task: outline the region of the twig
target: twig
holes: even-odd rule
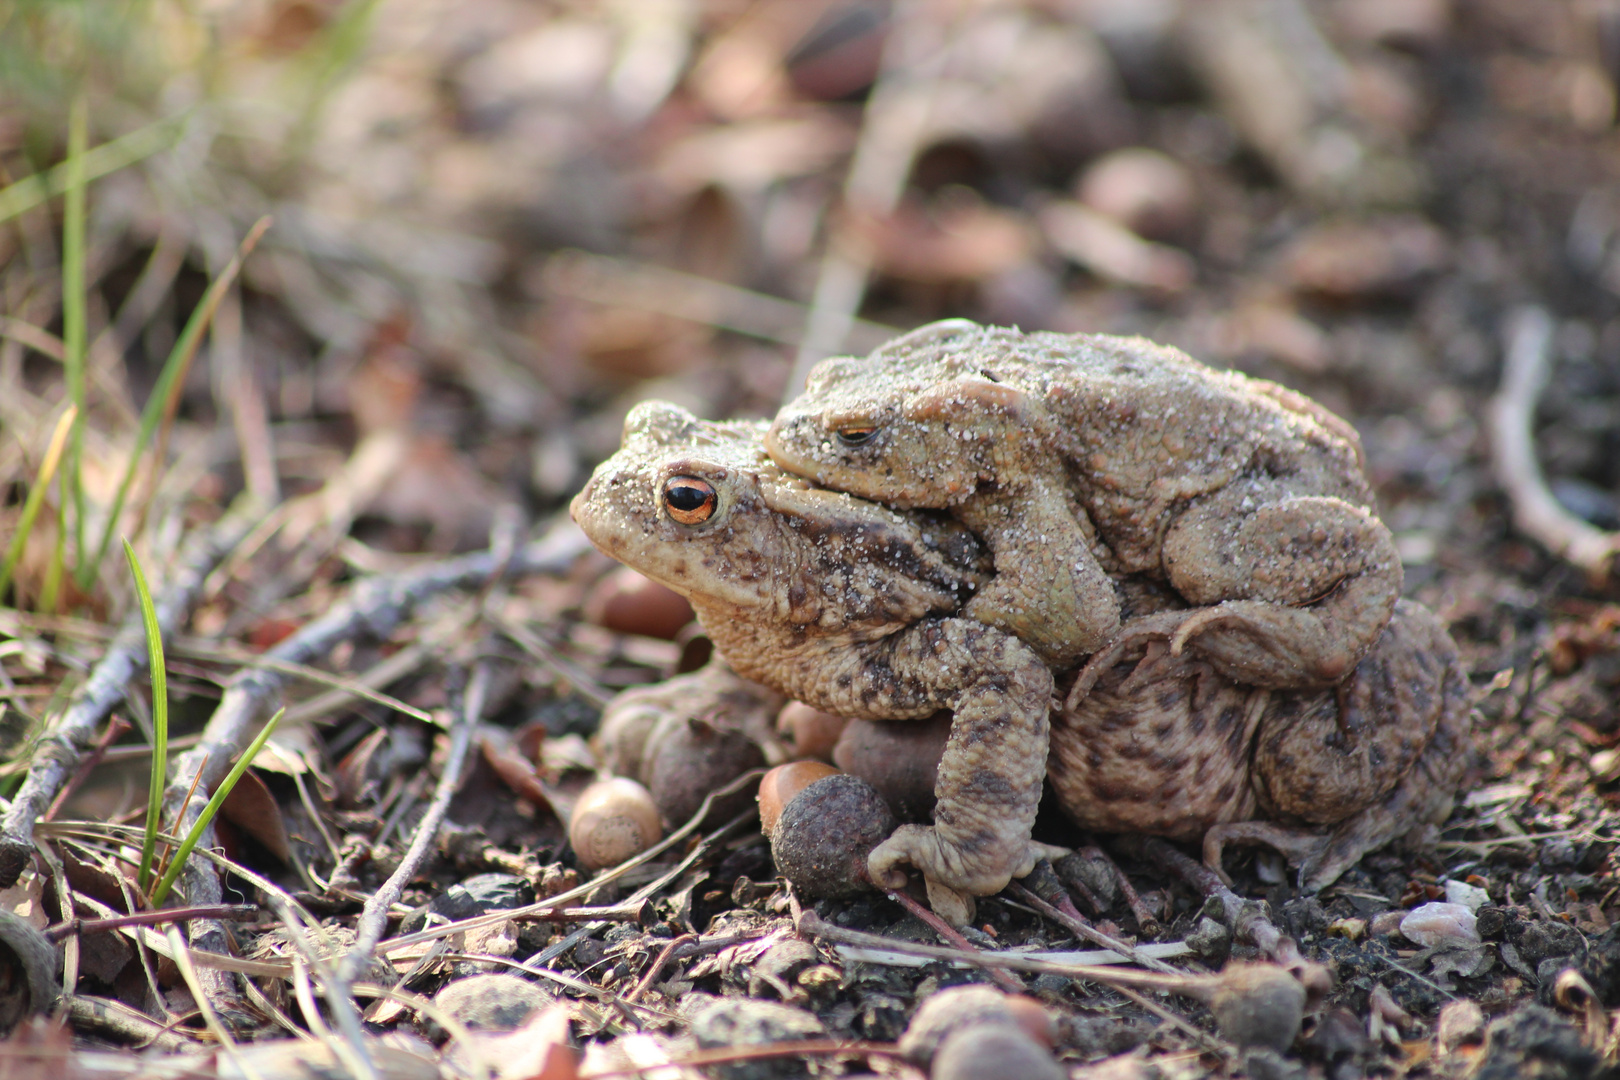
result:
[[[962,933],[931,910],[898,890],[884,890],[889,899],[902,907],[925,923],[946,941],[957,949],[976,953],[981,951],[966,938]],[[1010,993],[1022,993],[1026,988],[1020,980],[1004,971],[992,968],[989,973],[998,986]]]
[[[264,654],[271,661],[304,664],[326,654],[338,643],[362,632],[381,638],[393,631],[420,603],[449,589],[477,587],[504,565],[512,575],[562,572],[589,547],[582,533],[570,523],[525,546],[507,562],[489,550],[437,562],[397,574],[381,575],[359,582],[347,598]],[[165,801],[166,815],[175,813],[184,792],[206,755],[213,766],[203,773],[203,787],[212,790],[246,742],[249,728],[289,676],[282,671],[261,667],[242,672],[232,681],[207,725],[201,743],[179,759]],[[177,827],[181,832],[191,824],[183,820]]]
[[[1147,936],[1155,936],[1160,932],[1161,926],[1156,916],[1149,911],[1125,873],[1108,853],[1094,843],[1080,849],[1078,853],[1085,858],[1100,860],[1109,868],[1122,896],[1137,922],[1140,932]]]
[[[673,938],[663,947],[632,990],[626,995],[625,1000],[630,1003],[635,1003],[640,996],[650,988],[664,969],[680,946],[698,941],[697,935],[688,933]]]
[[[167,1053],[179,1053],[197,1047],[197,1041],[162,1024],[118,1001],[83,995],[71,995],[65,999],[68,1021],[76,1032],[89,1032],[130,1044],[155,1048]]]
[[[1177,969],[1159,959],[1146,955],[1130,944],[1115,938],[1080,920],[1077,912],[1065,912],[1045,900],[1022,884],[1015,881],[1012,885],[1013,891],[1043,915],[1055,921],[1079,937],[1120,953],[1146,969],[1177,974]]]
[[[1545,309],[1532,305],[1521,308],[1510,321],[1502,385],[1488,407],[1493,465],[1498,480],[1512,503],[1514,526],[1556,554],[1587,572],[1598,583],[1606,581],[1620,548],[1620,533],[1601,530],[1569,513],[1548,489],[1534,449],[1533,420],[1535,408],[1549,376],[1552,321]]]
[[[150,925],[204,918],[237,921],[252,919],[259,911],[258,906],[233,904],[202,907],[189,907],[171,908],[98,919],[74,919],[48,927],[44,932],[49,940],[58,941],[73,935],[84,936],[129,926]]]
[[[387,914],[428,856],[453,797],[459,788],[475,728],[484,706],[490,679],[488,664],[480,664],[475,670],[455,715],[450,748],[432,799],[416,829],[409,846],[396,869],[366,902],[357,924],[354,944],[339,966],[334,978],[340,993],[356,980],[370,961],[386,927]]]
[[[57,718],[39,742],[27,776],[0,824],[0,889],[14,884],[32,857],[34,825],[76,765],[97,724],[123,699],[129,682],[144,669],[148,659],[140,611],[133,609],[69,708]],[[203,581],[215,564],[244,537],[264,511],[261,505],[243,497],[209,528],[195,533],[183,549],[156,602],[157,619],[165,634],[172,632],[193,603]]]

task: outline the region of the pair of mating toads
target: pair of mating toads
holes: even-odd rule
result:
[[[596,547],[688,597],[719,653],[737,673],[843,717],[902,720],[953,710],[951,733],[938,775],[933,825],[903,825],[869,857],[872,880],[898,887],[908,864],[924,875],[935,910],[957,921],[1040,859],[1030,832],[1046,777],[1067,814],[1085,828],[1199,840],[1215,867],[1226,841],[1263,841],[1286,853],[1308,888],[1323,888],[1370,849],[1446,817],[1467,759],[1469,694],[1453,641],[1430,611],[1399,598],[1403,574],[1389,531],[1374,514],[1357,433],[1318,404],[1277,385],[1214,369],[1140,338],[1019,332],[953,320],[920,328],[863,359],[826,360],[774,422],[705,422],[672,405],[645,402],[627,418],[622,449],[598,469],[571,509]]]

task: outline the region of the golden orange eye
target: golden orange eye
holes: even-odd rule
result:
[[[877,427],[869,425],[851,426],[838,429],[837,436],[842,443],[853,446],[864,444],[870,440],[877,432]]]
[[[679,523],[690,525],[700,524],[712,516],[718,504],[717,494],[709,483],[693,477],[677,476],[666,481],[663,490],[664,503],[671,517]]]

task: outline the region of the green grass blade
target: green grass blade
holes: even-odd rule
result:
[[[102,534],[91,559],[81,563],[77,576],[80,588],[88,589],[96,578],[143,456],[166,411],[171,397],[178,393],[201,339],[226,291],[234,280],[243,262],[272,220],[266,216],[258,221],[244,239],[236,254],[211,285],[195,309],[172,349],[142,412],[135,445],[109,511]]]
[[[58,476],[57,528],[51,556],[36,608],[43,613],[57,613],[65,560],[66,538],[68,532],[67,507],[69,495],[65,472]]]
[[[153,698],[152,719],[153,739],[149,794],[144,837],[139,867],[139,886],[143,891],[148,887],[156,844],[162,797],[167,778],[167,708],[166,673],[160,627],[147,583],[131,544],[125,538],[123,545],[135,583],[148,649]]]
[[[172,145],[184,129],[185,117],[175,117],[161,120],[90,150],[82,156],[83,183],[88,183],[127,167]],[[0,224],[68,190],[69,169],[66,161],[43,173],[27,177],[0,190]]]
[[[73,101],[70,113],[66,187],[64,205],[62,262],[62,309],[65,380],[69,399],[81,418],[86,414],[86,344],[85,247],[86,188],[84,162],[88,137],[88,109],[86,96],[82,88]],[[70,492],[74,510],[75,556],[82,563],[85,554],[84,533],[85,510],[80,468],[83,450],[83,423],[74,423],[63,481]]]
[[[0,598],[4,597],[33,527],[48,486],[60,463],[69,434],[77,418],[77,409],[70,404],[57,424],[40,467],[39,474],[25,501],[21,517],[0,570]]]
[[[272,734],[287,710],[283,708],[275,713],[241,756],[218,787],[178,849],[158,885],[151,895],[151,904],[154,908],[161,904],[183,868],[187,858],[238,781]]]

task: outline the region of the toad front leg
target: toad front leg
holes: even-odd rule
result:
[[[1170,527],[1163,544],[1164,565],[1172,586],[1192,603],[1208,606],[1188,614],[1170,640],[1175,652],[1190,642],[1224,674],[1237,681],[1270,688],[1330,687],[1345,678],[1371,647],[1392,615],[1402,582],[1401,565],[1388,529],[1368,510],[1331,496],[1290,497],[1281,479],[1233,484],[1199,500]]]
[[[1050,671],[1027,645],[997,630],[969,620],[948,618],[923,621],[897,634],[854,650],[863,654],[861,677],[815,704],[846,715],[871,717],[922,716],[944,706],[954,710],[951,734],[938,772],[934,826],[904,825],[870,854],[868,865],[873,881],[885,887],[902,887],[907,863],[923,874],[934,910],[957,925],[972,917],[972,897],[994,894],[1029,871],[1041,855],[1029,839],[1045,777],[1052,684]]]
[[[1113,584],[1094,555],[1093,540],[1082,525],[1084,510],[1073,504],[1055,483],[1044,477],[1020,489],[979,493],[955,509],[956,516],[988,542],[997,575],[963,610],[964,615],[1007,632],[1032,646],[1048,664],[1061,669],[1100,648],[1112,638],[1119,628],[1120,607]]]

